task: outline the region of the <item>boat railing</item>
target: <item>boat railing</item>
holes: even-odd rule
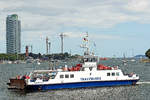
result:
[[[30,82],[37,82],[35,81],[40,80],[44,82],[49,81],[51,79],[55,79],[55,78],[57,74],[56,70],[55,72],[53,72],[45,73],[47,72],[43,73],[34,73],[31,75]]]

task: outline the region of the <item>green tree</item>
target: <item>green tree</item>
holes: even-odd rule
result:
[[[24,60],[25,57],[24,54],[17,54],[19,55],[15,54],[0,54],[0,60],[9,60],[13,61],[18,60]]]
[[[150,60],[150,49],[148,49],[145,54],[147,58],[148,57]]]

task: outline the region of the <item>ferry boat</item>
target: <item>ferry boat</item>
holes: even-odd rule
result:
[[[131,85],[135,85],[138,80],[139,80],[139,76],[134,73],[128,74],[124,74],[121,69],[118,68],[118,66],[108,67],[110,66],[105,66],[101,64],[98,63],[99,61],[98,57],[93,55],[89,53],[89,49],[86,44],[82,47],[86,48],[86,52],[85,52],[80,64],[75,65],[77,66],[69,67],[66,65],[62,68],[61,69],[49,70],[35,70],[31,72],[28,76],[24,76],[15,78],[10,78],[10,82],[8,84],[10,89],[11,88],[19,89],[32,90],[48,90],[55,89],[72,88],[76,88],[93,87],[112,86]]]

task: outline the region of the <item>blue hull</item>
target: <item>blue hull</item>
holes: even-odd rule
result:
[[[117,80],[113,81],[101,81],[87,82],[70,83],[53,84],[43,85],[30,85],[26,86],[26,90],[47,90],[56,89],[71,88],[76,88],[91,87],[99,87],[110,86],[114,86],[129,85],[135,85],[138,80]]]

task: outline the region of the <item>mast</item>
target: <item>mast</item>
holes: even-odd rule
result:
[[[88,33],[87,31],[86,38],[86,42],[88,43],[85,43],[87,51],[86,52],[88,56],[90,54],[89,49],[89,42],[88,37]]]
[[[31,54],[32,52],[33,46],[31,44]]]
[[[49,53],[50,55],[51,46],[51,42],[48,42],[49,48]]]
[[[85,38],[84,36],[83,41],[85,42],[81,45],[82,46],[80,47],[85,49],[84,54],[85,55],[90,55],[89,46],[88,33],[87,31]]]
[[[48,37],[46,37],[46,54],[48,54]]]

